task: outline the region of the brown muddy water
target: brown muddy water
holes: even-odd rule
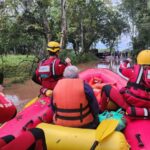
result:
[[[4,92],[8,99],[10,99],[16,106],[19,112],[25,104],[29,101],[31,100],[38,95],[39,95],[40,86],[35,83],[31,80],[27,80],[27,81],[21,84],[14,84],[10,87],[6,87],[4,91]],[[117,72],[118,64],[118,62],[114,61],[113,62],[111,58],[108,58],[107,61],[95,61],[88,63],[86,63],[78,65],[78,69],[79,67],[80,71],[82,71],[86,69],[93,68],[108,68],[114,71],[115,72]]]

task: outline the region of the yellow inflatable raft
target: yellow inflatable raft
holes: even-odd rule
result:
[[[96,131],[98,130],[91,129],[87,129],[75,128],[59,126],[50,124],[42,123],[37,126],[37,127],[43,129],[45,134],[47,149],[50,150],[90,150],[91,148],[91,147],[96,140]],[[95,149],[96,150],[129,150],[129,146],[124,136],[121,132],[114,131],[108,136],[100,143],[99,143]]]

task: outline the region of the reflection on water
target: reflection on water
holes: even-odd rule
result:
[[[102,60],[101,60],[99,64],[97,64],[97,68],[107,68],[115,72],[118,72],[118,68],[120,63],[120,60],[118,59],[114,59],[114,58],[110,56],[109,58],[109,55],[106,59]]]
[[[107,61],[105,60],[99,62],[101,63],[97,64],[97,68],[107,68],[113,71],[113,72],[117,72],[116,73],[120,75],[118,76],[120,76],[126,80],[128,80],[128,78],[127,78],[120,73],[119,70],[120,60],[118,59],[114,60],[116,59],[107,59]]]
[[[25,100],[23,101],[19,100],[19,98],[15,95],[10,95],[6,94],[6,96],[5,94],[6,98],[12,102],[13,102],[13,103],[16,107],[19,112],[29,100]]]
[[[6,95],[8,94],[4,95],[7,96],[5,97],[14,103],[14,105],[16,105],[17,106],[20,102],[18,97],[15,95]]]

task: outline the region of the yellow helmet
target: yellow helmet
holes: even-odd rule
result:
[[[60,50],[60,44],[58,42],[52,41],[50,42],[48,42],[47,49],[47,50],[55,53],[56,52]]]
[[[144,65],[150,65],[150,50],[143,50],[138,54],[137,59],[137,64]]]

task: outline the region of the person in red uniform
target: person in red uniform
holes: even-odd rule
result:
[[[101,110],[103,110],[104,111],[107,107],[108,101],[110,100],[117,104],[119,106],[126,110],[128,115],[140,117],[150,117],[150,50],[144,50],[140,52],[137,57],[137,64],[132,65],[134,66],[128,67],[128,66],[131,61],[131,59],[124,60],[120,65],[119,69],[120,73],[121,73],[128,78],[128,82],[126,87],[122,88],[119,92],[118,90],[109,85],[104,86],[102,90]]]
[[[3,92],[4,87],[3,86],[3,80],[4,78],[3,73],[0,73],[0,123],[3,123],[15,117],[15,116],[17,112],[17,110],[15,106],[11,101],[7,99]]]
[[[93,91],[91,87],[81,79],[78,78],[78,68],[74,66],[69,66],[65,68],[64,74],[64,78],[58,81],[58,82],[53,91],[52,106],[54,113],[53,120],[54,124],[59,125],[73,127],[92,128],[96,128],[99,122],[98,119],[99,107]]]
[[[64,68],[65,70],[66,66],[71,65],[71,60],[68,58],[65,59],[65,62],[62,62],[58,56],[60,49],[60,44],[58,42],[52,41],[50,42],[49,42],[47,46],[47,50],[49,53],[49,58],[47,59],[42,60],[39,64],[32,78],[32,80],[38,84],[42,85],[43,88],[41,90],[42,93],[46,92],[48,89],[53,90],[55,86],[59,79],[61,79],[63,76]]]
[[[45,140],[45,136],[43,130],[38,128],[34,128],[32,129],[31,129],[25,132],[22,132],[19,136],[15,138],[14,136],[10,135],[5,136],[0,138],[0,150],[47,150],[47,148]]]

